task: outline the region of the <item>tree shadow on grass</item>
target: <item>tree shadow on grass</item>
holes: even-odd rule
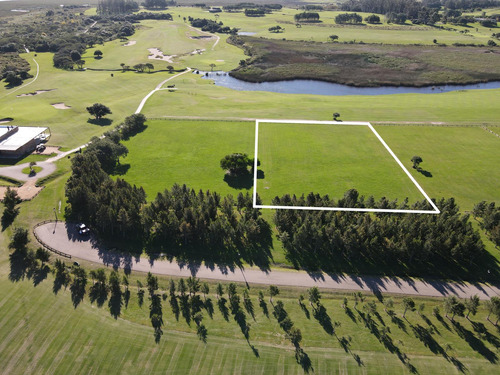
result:
[[[303,369],[305,373],[314,372],[313,366],[311,361],[308,355],[302,348],[298,347],[297,346],[295,353],[295,357],[298,364],[300,364]]]
[[[253,184],[253,176],[249,173],[244,173],[246,174],[237,175],[233,175],[225,174],[224,177],[224,181],[232,188],[240,190],[243,189],[249,190],[248,189],[252,188]]]
[[[23,279],[28,276],[28,273],[31,266],[31,262],[26,257],[27,253],[19,250],[16,250],[9,255],[10,267],[9,280],[13,282],[17,282]]]
[[[214,311],[214,306],[211,298],[207,298],[204,302],[204,307],[208,314],[211,319],[213,319]]]
[[[179,321],[180,310],[179,305],[177,300],[177,296],[173,295],[170,298],[170,305],[173,313],[177,321]]]
[[[34,286],[35,286],[39,285],[42,281],[46,279],[50,270],[49,266],[45,265],[44,265],[39,268],[36,268],[33,272],[33,282]]]
[[[130,168],[131,167],[130,164],[126,163],[127,164],[118,164],[114,169],[112,174],[115,175],[121,176],[126,174]]]
[[[99,283],[95,283],[90,289],[89,296],[91,303],[96,302],[98,307],[102,307],[107,298],[108,294],[107,288]]]
[[[357,320],[353,312],[352,313],[352,309],[347,306],[346,306],[344,310],[345,310],[346,315],[355,323],[357,324]]]
[[[452,323],[458,335],[468,343],[471,348],[475,351],[480,354],[491,363],[496,364],[498,360],[498,356],[488,348],[484,344],[481,340],[476,337],[472,332],[463,327],[459,322],[455,321]]]
[[[471,321],[472,326],[474,330],[480,337],[485,339],[486,340],[492,345],[497,348],[500,348],[500,341],[498,337],[494,335],[491,334],[487,329],[483,323]]]
[[[87,121],[87,123],[100,126],[108,126],[112,124],[113,120],[111,119],[105,118],[95,119],[89,118]]]
[[[262,310],[264,315],[268,318],[269,318],[269,312],[266,301],[262,299],[263,300],[259,301],[259,306],[260,306]]]
[[[122,295],[121,291],[120,293],[116,293],[112,294],[108,302],[108,306],[111,314],[116,320],[121,313],[121,308],[123,304]]]
[[[310,313],[305,304],[301,302],[299,302],[299,304],[305,315],[307,319],[310,319]]]
[[[217,302],[220,311],[223,317],[226,321],[229,321],[229,310],[227,306],[226,305],[227,300],[223,297],[222,297],[218,300],[218,304]]]
[[[420,166],[419,168],[418,166],[417,171],[426,177],[431,178],[429,177],[433,177],[432,173],[428,171],[423,169]]]
[[[11,212],[5,209],[2,215],[1,220],[2,232],[10,226],[13,222],[17,216],[19,212],[19,208],[16,208]]]

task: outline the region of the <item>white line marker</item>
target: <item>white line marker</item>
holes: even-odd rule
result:
[[[255,142],[254,165],[253,208],[278,209],[310,210],[327,211],[362,212],[389,213],[409,213],[432,214],[439,214],[440,212],[438,208],[394,153],[383,139],[369,122],[350,122],[328,121],[295,120],[256,119],[255,128]],[[327,207],[291,206],[257,205],[257,181],[258,147],[259,122],[266,123],[302,124],[335,125],[364,126],[370,127],[369,128],[382,144],[426,199],[434,210],[389,209],[363,208]]]

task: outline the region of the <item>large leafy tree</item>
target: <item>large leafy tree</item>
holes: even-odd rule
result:
[[[225,156],[220,162],[220,167],[225,170],[227,170],[232,174],[236,174],[234,175],[248,173],[248,167],[252,164],[253,160],[249,159],[248,155],[244,153],[234,153]]]
[[[109,114],[112,114],[111,110],[106,106],[103,104],[99,103],[95,103],[91,106],[85,108],[89,113],[89,114],[93,116],[98,120],[105,116]]]

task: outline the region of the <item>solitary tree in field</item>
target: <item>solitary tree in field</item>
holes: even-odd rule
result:
[[[112,113],[110,109],[106,106],[100,103],[94,103],[93,105],[86,108],[86,109],[89,113],[89,114],[93,116],[98,120],[105,116],[105,115],[110,114]]]
[[[423,162],[423,159],[419,156],[413,156],[411,160],[413,163],[413,167],[414,169],[418,169],[419,165]]]
[[[460,301],[457,297],[453,296],[450,296],[445,298],[444,303],[444,307],[446,316],[448,319],[448,314],[451,313],[452,315],[451,321],[453,322],[456,315],[461,316],[463,316],[466,308],[463,302]]]
[[[334,121],[338,121],[339,116],[340,118],[340,113],[336,112],[334,113],[333,114],[333,119]]]
[[[403,318],[405,318],[405,313],[406,315],[407,310],[414,311],[415,309],[415,302],[410,297],[406,297],[404,298],[403,299],[403,303],[404,309]]]
[[[248,173],[248,166],[251,166],[253,161],[249,159],[247,154],[241,153],[234,153],[226,156],[220,161],[220,167],[224,170],[228,170],[230,174],[235,175],[241,174]]]
[[[100,59],[98,58],[102,58],[103,53],[101,52],[103,51],[97,50],[94,53],[94,57]]]
[[[273,302],[273,297],[279,294],[279,292],[280,292],[278,287],[274,285],[271,285],[269,286],[270,300],[271,305]]]
[[[384,299],[383,305],[384,303],[384,309],[387,314],[391,315],[392,311],[393,313],[394,302],[392,298],[386,298],[388,299]]]
[[[491,300],[486,301],[486,308],[488,312],[487,320],[491,322],[490,317],[491,313],[499,318],[500,318],[500,297],[494,296],[489,299]],[[496,326],[498,323],[498,319],[497,320],[495,324]]]
[[[468,311],[466,317],[469,321],[469,316],[472,312],[473,317],[476,314],[480,303],[479,297],[476,295],[472,296],[471,296],[467,299],[466,299],[464,303],[467,310]]]
[[[77,64],[78,69],[83,69],[84,63],[85,65],[85,60],[79,59],[81,60],[76,61],[76,66]]]
[[[216,64],[212,63],[209,65],[211,68],[212,73],[213,71],[213,70],[216,66]]]
[[[333,42],[334,42],[339,39],[338,35],[333,35],[335,34],[331,35],[330,34],[329,39]]]
[[[172,73],[174,69],[175,68],[171,65],[169,65],[165,68],[167,69],[169,73]]]
[[[320,303],[321,295],[318,288],[317,287],[313,287],[309,289],[308,290],[308,296],[310,303],[313,308],[315,308],[314,306],[318,307]]]

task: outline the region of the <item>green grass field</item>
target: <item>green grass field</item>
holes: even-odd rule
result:
[[[232,194],[236,196],[239,191],[251,193],[251,184],[239,189],[232,189],[224,180],[225,173],[220,167],[220,161],[225,155],[236,152],[242,152],[253,155],[254,137],[254,122],[174,121],[162,121],[154,120],[148,122],[147,129],[123,144],[129,149],[129,155],[121,160],[121,165],[131,166],[123,177],[131,183],[143,186],[148,196],[148,200],[153,200],[157,193],[170,188],[174,183],[185,184],[191,188],[215,191],[222,195]]]
[[[401,200],[408,196],[412,202],[424,198],[370,130],[366,127],[284,124],[268,124],[259,127],[259,157],[264,178],[258,180],[258,192],[268,204],[274,196],[287,193],[306,194],[312,191],[340,198],[347,189],[356,188],[365,196],[373,194],[377,199],[383,196]],[[243,152],[253,155],[254,141],[254,122],[171,120],[150,120],[146,130],[125,143],[130,153],[121,162],[125,173],[122,177],[131,183],[144,186],[150,201],[159,192],[177,183],[200,189],[235,195],[240,192],[251,191],[252,183],[251,179],[232,186],[224,181],[224,173],[219,166],[220,159],[228,153]],[[377,131],[431,198],[454,197],[463,210],[471,210],[474,204],[482,200],[500,202],[498,187],[500,179],[496,162],[499,156],[499,138],[479,127],[408,126],[376,126]],[[423,158],[422,168],[430,172],[433,177],[427,177],[413,169],[411,159],[416,154]]]
[[[247,312],[247,319],[251,324],[249,342],[245,340],[238,326],[231,316],[225,321],[215,302],[215,295],[210,295],[215,305],[213,319],[204,311],[204,322],[208,331],[207,344],[202,343],[196,336],[194,322],[189,326],[181,315],[176,321],[167,301],[163,301],[163,335],[159,344],[155,344],[148,316],[148,300],[139,308],[135,287],[131,287],[131,298],[127,307],[122,307],[122,315],[116,320],[111,317],[106,304],[101,308],[89,303],[88,298],[75,309],[72,304],[69,290],[61,289],[56,295],[52,291],[52,276],[33,287],[33,280],[14,282],[8,280],[8,264],[6,252],[2,250],[0,264],[0,304],[3,309],[0,330],[0,357],[3,374],[34,373],[96,373],[119,374],[166,373],[233,374],[273,373],[302,374],[302,369],[295,361],[292,347],[272,314],[266,317],[259,306],[256,296],[259,287],[250,290],[255,316],[254,320]],[[473,319],[477,330],[485,329],[480,335],[465,318],[456,318],[466,336],[461,337],[448,319],[438,320],[431,313],[433,306],[442,306],[439,300],[417,299],[417,304],[425,303],[425,315],[428,321],[411,312],[407,314],[408,321],[401,319],[402,312],[401,299],[396,298],[395,310],[400,321],[399,325],[391,321],[381,304],[377,303],[380,318],[374,317],[378,330],[385,324],[390,330],[389,337],[396,347],[408,356],[410,362],[420,374],[457,373],[457,368],[443,356],[454,357],[468,372],[476,374],[495,372],[498,353],[493,343],[498,342],[498,332],[485,319],[484,308]],[[350,373],[389,374],[409,373],[408,368],[377,339],[364,324],[360,314],[353,307],[352,297],[349,302],[352,319],[341,307],[342,295],[324,294],[322,301],[331,319],[340,323],[336,331],[338,337],[350,340],[348,354],[344,351],[335,336],[327,334],[312,314],[312,308],[306,303],[306,313],[297,304],[298,291],[282,289],[281,295],[274,300],[281,299],[291,319],[303,334],[302,346],[310,358],[315,373],[335,373],[339,370]],[[135,283],[135,278],[144,280],[144,275],[132,275],[131,282]],[[353,356],[358,354],[362,365],[356,363]],[[166,286],[167,279],[160,279],[160,286]],[[266,297],[268,309],[273,308]],[[250,345],[256,350],[256,357]]]
[[[239,13],[219,13],[218,20],[223,22],[225,26],[236,27],[245,32],[254,32],[256,37],[296,40],[329,41],[329,35],[339,35],[339,42],[360,41],[368,43],[407,44],[423,44],[432,45],[434,39],[443,44],[463,43],[486,44],[491,35],[490,30],[475,23],[473,29],[454,25],[443,25],[450,30],[444,30],[422,25],[413,25],[409,22],[405,25],[387,24],[383,15],[381,19],[382,23],[375,25],[341,25],[335,24],[334,18],[342,11],[319,11],[321,23],[304,24],[299,28],[295,27],[294,15],[303,11],[284,7],[282,10],[274,12],[263,17],[246,17],[243,12]],[[215,16],[199,8],[179,7],[165,11],[172,14],[175,20],[190,16],[194,18],[206,18],[215,20]],[[279,25],[286,30],[282,33],[272,33],[268,31],[269,27]],[[357,12],[364,18],[372,13]],[[468,35],[459,32],[467,29],[469,30]]]
[[[500,89],[482,90],[469,90],[435,94],[409,94],[366,96],[338,96],[334,97],[317,95],[285,94],[266,92],[252,92],[238,91],[218,86],[214,86],[210,80],[205,80],[195,74],[186,74],[176,80],[177,92],[161,91],[152,96],[146,105],[143,112],[146,116],[154,118],[171,117],[211,119],[256,119],[260,118],[287,119],[331,120],[333,112],[339,112],[343,121],[398,122],[415,122],[420,123],[431,122],[461,124],[500,124],[500,108],[497,104]]]
[[[397,199],[401,201],[408,196],[410,204],[425,199],[394,159],[367,126],[292,124],[260,123],[259,130],[258,158],[261,162],[261,169],[264,173],[264,179],[258,179],[257,190],[264,204],[270,204],[274,197],[286,194],[305,195],[311,192],[323,195],[328,194],[331,198],[338,199],[348,190],[353,188],[366,197],[373,195],[376,201],[385,196],[390,200]]]
[[[248,343],[231,316],[225,322],[215,303],[213,320],[204,312],[204,323],[209,331],[206,345],[196,337],[195,324],[176,320],[167,301],[163,301],[164,331],[160,344],[155,344],[149,319],[148,300],[139,308],[135,285],[138,278],[145,284],[145,274],[131,275],[131,300],[118,319],[111,318],[107,304],[100,308],[86,300],[74,309],[68,288],[53,294],[53,275],[35,286],[33,278],[15,282],[9,280],[10,267],[7,246],[14,227],[32,228],[36,223],[54,218],[54,207],[60,220],[66,207],[64,190],[72,159],[57,161],[57,173],[34,200],[20,203],[20,212],[13,225],[0,234],[0,361],[2,374],[128,374],[257,374],[300,374],[304,371],[295,361],[293,349],[273,316],[265,317],[257,303],[258,286],[251,286],[250,293],[255,309],[255,320],[246,314],[251,327]],[[409,122],[484,125],[500,134],[499,90],[464,91],[445,94],[329,97],[236,91],[216,86],[191,73],[174,80],[178,92],[158,91],[143,108],[145,116],[166,120],[148,120],[148,129],[125,142],[130,154],[121,160],[125,180],[145,187],[150,202],[156,193],[177,183],[233,195],[252,190],[247,181],[234,187],[225,182],[219,162],[224,155],[234,152],[254,153],[254,118],[331,120],[333,112],[339,112],[343,120],[404,123]],[[3,117],[14,117],[13,125],[50,126],[52,133],[50,144],[69,149],[84,143],[121,122],[157,84],[170,76],[167,72],[144,74],[98,71],[71,72],[52,68],[52,54],[39,52],[40,75],[34,83],[15,92],[0,86],[0,111]],[[375,125],[377,130],[431,197],[454,196],[464,211],[480,200],[500,202],[498,165],[500,139],[479,127],[397,126]],[[443,323],[431,315],[432,308],[443,303],[433,299],[417,299],[417,304],[425,302],[427,322],[414,312],[409,312],[403,329],[389,319],[381,304],[377,304],[381,320],[376,320],[379,331],[386,324],[392,341],[407,356],[420,374],[462,374],[450,358],[456,358],[468,374],[494,374],[498,369],[500,332],[485,320],[486,312],[483,305],[472,323],[460,317],[461,333],[445,318]],[[409,369],[372,334],[354,308],[351,296],[349,303],[355,319],[351,319],[341,307],[342,294],[324,294],[323,302],[332,321],[339,321],[338,337],[350,338],[350,354],[343,349],[335,337],[326,333],[312,314],[309,318],[296,301],[302,290],[281,288],[280,298],[295,325],[302,330],[304,351],[309,355],[315,374],[410,374]],[[177,7],[167,10],[174,15],[174,22],[142,21],[131,39],[137,44],[126,48],[118,40],[96,47],[105,53],[103,59],[94,60],[92,48],[85,53],[86,67],[100,69],[120,69],[120,63],[148,62],[148,48],[159,47],[164,53],[181,55],[171,65],[178,69],[188,66],[205,70],[215,63],[217,69],[230,70],[246,57],[241,50],[226,43],[224,35],[212,51],[214,40],[196,40],[189,37],[201,34],[183,22],[183,16],[214,18],[197,8]],[[249,18],[241,14],[221,13],[220,21],[264,37],[324,41],[333,33],[343,41],[432,44],[434,37],[441,43],[485,43],[492,33],[486,28],[471,28],[471,37],[458,32],[464,28],[447,31],[426,27],[389,25],[342,27],[333,24],[334,12],[320,12],[323,23],[296,28],[292,20],[296,10],[286,9],[264,18]],[[362,141],[365,148],[355,150],[363,165],[373,161],[367,155],[378,155],[380,163],[367,175],[364,167],[356,169],[364,184],[390,196],[384,185],[368,182],[391,167],[385,151],[368,133],[351,133],[338,144],[339,152],[351,152],[350,144]],[[301,165],[301,184],[309,181],[304,177],[311,171],[320,185],[333,174],[314,167],[329,149],[329,138],[321,132],[315,134],[290,129],[288,136],[298,135],[312,146],[285,144],[296,152],[290,156],[312,163]],[[89,123],[85,107],[99,101],[112,108],[111,125],[100,126]],[[280,163],[262,156],[263,184],[276,169],[287,167],[287,172],[298,164],[291,159]],[[411,168],[410,158],[416,153],[424,159],[422,167],[433,174],[427,178]],[[289,265],[277,240],[272,253],[275,264]],[[404,180],[388,180],[397,195],[410,181],[396,168]],[[266,29],[277,24],[287,28],[284,34],[271,34]],[[268,137],[271,145],[282,145],[277,131]],[[486,242],[486,249],[498,259],[500,254],[491,242]],[[22,54],[32,66],[31,74],[35,74],[34,54]],[[34,96],[19,97],[15,95],[50,89],[54,90]],[[64,103],[72,108],[62,111],[50,106],[55,103]],[[402,315],[401,298],[395,298],[398,317]],[[152,61],[156,69],[164,69],[169,63]],[[277,149],[282,160],[288,150],[282,146]],[[31,156],[18,162],[39,161],[39,157]],[[262,213],[271,223],[273,210]],[[206,49],[202,54],[189,55],[194,49]],[[160,286],[165,289],[168,280],[160,277]],[[359,367],[352,354],[358,355],[363,364]],[[89,270],[97,265],[81,262]],[[348,155],[339,159],[344,166]],[[249,345],[259,352],[257,357]]]
[[[497,166],[497,161],[500,156],[500,139],[480,127],[471,128],[428,126],[421,127],[409,126],[376,126],[376,129],[425,190],[432,197],[455,197],[462,210],[471,210],[474,204],[483,200],[500,202],[500,171]],[[433,177],[426,177],[412,168],[410,160],[415,154],[422,157],[424,161],[420,166],[431,173]]]

